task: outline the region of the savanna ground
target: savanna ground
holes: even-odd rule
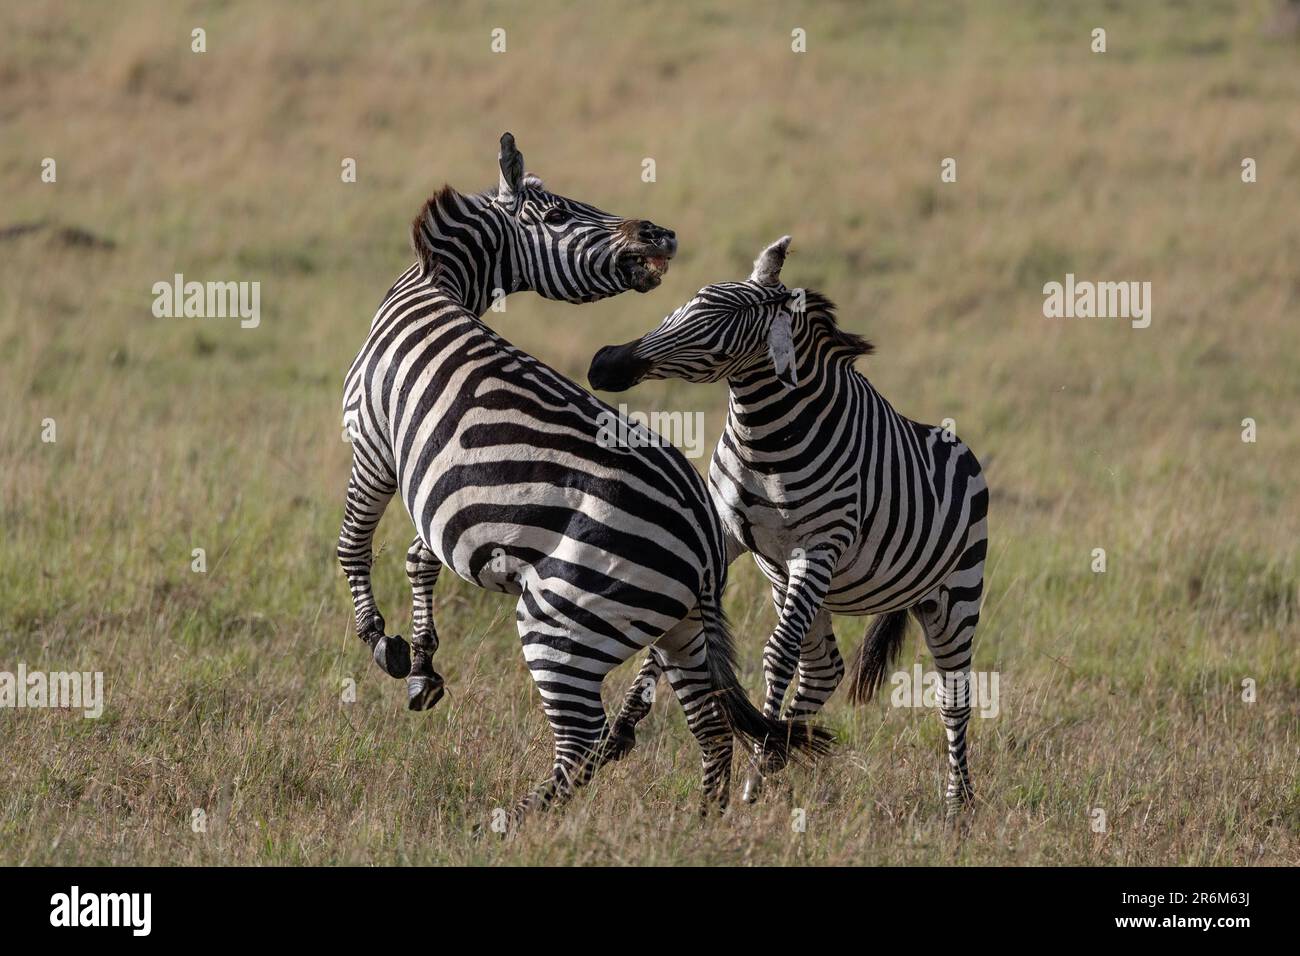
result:
[[[5,4],[0,28],[0,669],[104,671],[109,702],[98,722],[60,711],[0,710],[0,863],[901,863],[1300,863],[1300,549],[1300,329],[1298,41],[1267,30],[1274,3],[958,4],[922,12],[901,1],[858,5],[538,4]],[[761,804],[697,822],[698,753],[675,704],[660,700],[630,758],[609,768],[567,809],[504,841],[469,835],[548,771],[549,735],[518,647],[511,601],[445,576],[439,587],[440,663],[451,693],[431,714],[407,713],[402,686],[378,673],[352,634],[349,598],[333,555],[350,455],[339,424],[340,382],[385,289],[410,260],[406,226],[422,200],[445,181],[470,191],[492,185],[497,137],[507,128],[552,189],[676,228],[683,248],[661,290],[576,308],[521,294],[491,320],[509,338],[581,381],[595,348],[643,332],[705,282],[744,276],[758,248],[785,232],[795,236],[786,281],[830,294],[845,324],[878,344],[862,368],[903,413],[928,422],[950,417],[983,460],[992,490],[988,582],[975,666],[1000,673],[1001,715],[972,721],[972,762],[980,803],[961,841],[941,827],[942,736],[935,712],[832,701],[825,718],[841,739],[837,760],[788,773]],[[1152,282],[1154,321],[1044,319],[1042,285],[1065,276]],[[186,278],[262,282],[262,324],[152,316],[153,282]],[[736,563],[725,602],[741,639],[745,682],[758,698],[761,644],[774,619],[756,569]],[[395,504],[379,531],[376,584],[391,630],[409,634],[405,513]],[[631,392],[633,407],[705,411],[710,449],[722,422],[725,389],[661,382]],[[838,620],[842,648],[855,648],[865,621]],[[930,662],[913,631],[901,667]],[[610,708],[633,675],[626,666],[608,682]],[[958,159],[958,182],[940,183],[942,158]],[[507,28],[507,53],[490,52],[491,28]],[[192,28],[207,29],[207,53],[190,52]],[[1090,51],[1092,28],[1107,29],[1107,53]],[[792,28],[807,30],[807,54],[791,52]],[[57,183],[41,183],[42,158],[57,160]],[[1257,160],[1258,183],[1242,183],[1242,158]],[[341,182],[342,158],[357,160],[357,183]],[[193,548],[206,549],[207,573],[191,571]],[[656,160],[657,182],[641,181],[643,158]],[[1258,442],[1242,442],[1245,417],[1257,421]],[[1107,571],[1093,573],[1093,548],[1106,549]]]

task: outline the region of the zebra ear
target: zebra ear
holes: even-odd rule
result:
[[[497,201],[505,206],[512,207],[516,204],[516,198],[523,185],[524,175],[524,157],[517,147],[512,133],[506,132],[501,136],[498,160],[500,170]]]
[[[782,309],[773,319],[768,340],[768,350],[773,363],[776,376],[788,389],[798,385],[797,364],[792,329],[792,315]]]
[[[792,238],[787,235],[766,247],[755,261],[750,280],[761,285],[770,286],[780,285],[780,273]]]

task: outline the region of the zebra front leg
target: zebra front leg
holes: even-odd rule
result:
[[[794,697],[785,715],[790,720],[811,720],[822,708],[842,680],[846,667],[835,643],[831,614],[823,609],[817,615],[802,644],[797,667],[797,682]],[[769,758],[761,768],[758,760],[752,761],[744,783],[744,800],[752,803],[761,795],[764,772],[771,773],[776,769]]]
[[[409,647],[400,636],[385,636],[385,621],[375,602],[371,581],[371,572],[373,560],[372,545],[375,530],[395,490],[395,482],[355,455],[345,501],[345,511],[337,547],[338,560],[347,578],[352,597],[358,637],[368,646],[377,665],[392,677],[406,677],[410,667]]]
[[[432,668],[432,658],[438,647],[439,642],[433,618],[433,594],[443,565],[417,534],[409,547],[406,558],[406,571],[412,591],[412,652],[407,679],[408,691],[408,708],[412,710],[424,710],[432,708],[443,696],[445,688],[443,678]]]
[[[937,589],[925,597],[912,611],[924,630],[925,640],[942,678],[936,697],[947,740],[948,770],[945,797],[946,814],[950,819],[974,803],[974,793],[968,768],[966,734],[971,712],[969,687],[973,640],[979,618],[986,542],[982,539],[967,548],[956,568]]]
[[[823,616],[822,608],[840,552],[840,548],[827,545],[800,550],[787,564],[788,574],[784,587],[773,587],[773,602],[778,605],[779,620],[764,650],[764,663],[766,686],[764,710],[772,718],[780,718],[787,689],[806,650],[810,650],[813,655],[820,653],[824,631],[813,632],[815,627],[829,628],[829,615]]]
[[[844,678],[845,665],[837,646],[830,613],[824,609],[819,612],[802,645],[797,671],[796,692],[786,715],[791,720],[808,720],[817,715]]]
[[[764,712],[768,717],[780,718],[785,695],[807,647],[810,656],[821,653],[823,633],[814,634],[814,627],[822,615],[822,606],[841,550],[837,547],[821,546],[799,551],[788,563],[788,576],[784,587],[773,586],[773,602],[778,605],[779,621],[763,651],[765,682]],[[762,792],[762,777],[779,771],[785,763],[773,754],[755,751],[742,796],[746,802],[754,802]],[[829,629],[829,614],[824,624]]]
[[[625,756],[634,748],[636,740],[635,727],[649,713],[654,702],[658,681],[663,669],[653,653],[648,653],[636,678],[626,693],[618,714],[612,726],[608,745],[609,759],[618,760]]]

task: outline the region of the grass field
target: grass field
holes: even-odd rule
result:
[[[1268,31],[1273,3],[955,4],[925,13],[903,0],[859,5],[427,4],[5,4],[0,27],[0,669],[103,671],[108,703],[99,721],[58,710],[0,710],[0,864],[100,863],[1027,864],[1300,864],[1300,150],[1300,42]],[[1001,715],[971,723],[977,810],[961,833],[942,828],[943,735],[935,712],[832,701],[825,718],[841,739],[836,760],[785,774],[759,805],[698,822],[698,752],[675,705],[657,705],[632,756],[606,770],[569,807],[505,841],[469,835],[549,769],[551,740],[517,644],[512,601],[444,576],[439,588],[440,667],[451,693],[430,715],[406,712],[403,686],[380,675],[352,634],[349,594],[333,557],[350,454],[339,430],[340,383],[384,291],[410,261],[406,226],[425,197],[446,181],[470,191],[494,184],[496,139],[506,128],[555,191],[675,228],[683,246],[661,290],[576,308],[521,294],[491,320],[508,338],[580,381],[596,347],[644,332],[703,283],[744,276],[758,248],[785,232],[795,236],[785,281],[825,292],[879,351],[861,366],[902,413],[927,422],[950,418],[984,463],[992,493],[988,578],[975,667],[1000,673]],[[152,316],[152,284],[179,272],[194,280],[261,281],[261,324]],[[1152,282],[1153,322],[1043,318],[1042,285],[1065,277]],[[758,572],[742,558],[725,595],[755,699],[761,682],[759,650],[773,619]],[[376,587],[391,630],[410,633],[403,558],[410,522],[396,505],[379,530]],[[635,407],[704,410],[713,447],[726,389],[652,382],[626,397]],[[841,648],[856,648],[865,621],[839,619]],[[606,688],[611,709],[633,674],[622,668]],[[901,666],[930,662],[913,632]],[[939,181],[944,157],[958,160],[956,183]],[[507,30],[507,52],[490,52],[492,28]],[[1093,28],[1107,29],[1107,52],[1090,51]],[[791,52],[793,28],[807,30],[807,53]],[[190,52],[193,28],[206,29],[206,53]],[[340,181],[343,158],[356,159],[357,182]],[[57,182],[41,182],[43,158],[57,161]],[[1258,182],[1242,182],[1243,158],[1257,161]],[[207,572],[191,571],[192,549],[206,550]],[[1093,548],[1106,549],[1107,572],[1093,573]]]

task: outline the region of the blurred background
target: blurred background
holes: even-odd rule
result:
[[[1300,862],[1300,526],[1300,203],[1300,19],[1282,2],[679,4],[644,3],[8,3],[0,24],[0,669],[103,670],[109,699],[103,719],[0,709],[0,862],[1190,863]],[[550,739],[517,646],[511,601],[444,577],[439,589],[440,662],[452,694],[432,715],[411,715],[352,635],[349,595],[333,556],[350,456],[340,430],[340,384],[386,289],[409,263],[408,222],[442,183],[472,192],[495,184],[497,137],[506,129],[553,191],[676,229],[682,248],[660,290],[575,308],[522,293],[486,319],[509,339],[582,383],[593,351],[647,330],[704,283],[744,277],[760,247],[787,232],[795,238],[783,278],[833,298],[843,324],[878,346],[860,367],[903,414],[932,424],[948,417],[984,463],[992,493],[988,579],[975,667],[1001,673],[1002,715],[973,722],[972,765],[982,805],[966,842],[946,840],[941,829],[942,734],[936,714],[877,705],[856,712],[837,696],[826,716],[843,741],[843,759],[816,771],[793,771],[764,803],[707,826],[694,821],[698,757],[675,707],[657,706],[632,757],[607,771],[570,809],[504,844],[471,841],[468,829],[546,773]],[[1079,279],[1151,282],[1153,321],[1043,318],[1043,284]],[[152,285],[186,279],[261,282],[261,321],[154,317]],[[742,558],[727,596],[751,690],[761,683],[759,648],[774,620],[755,568]],[[391,629],[408,634],[409,596],[402,567],[410,520],[395,504],[377,535],[376,584]],[[652,382],[623,397],[633,408],[704,411],[710,449],[722,425],[726,388]],[[855,648],[865,621],[839,619],[842,650]],[[791,808],[809,810],[808,832],[790,832]],[[902,666],[930,661],[913,635]],[[957,182],[940,182],[940,163],[955,158]],[[43,159],[56,160],[57,182],[42,182]],[[611,703],[632,673],[610,679]]]

